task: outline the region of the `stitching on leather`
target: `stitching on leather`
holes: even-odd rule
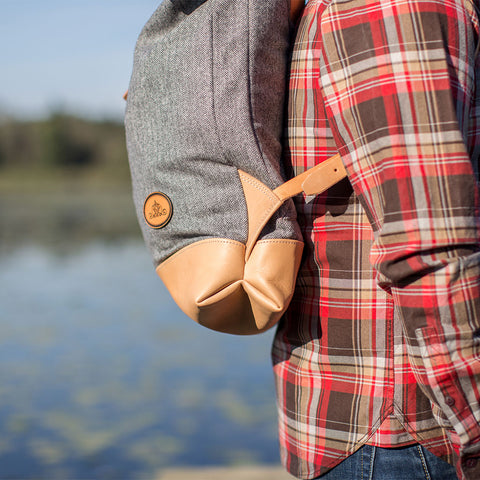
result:
[[[213,239],[208,239],[197,241],[189,245],[184,247],[176,252],[167,259],[159,264],[156,268],[157,270],[162,268],[172,261],[173,261],[176,256],[185,251],[208,243],[223,244],[231,244],[237,246],[239,246],[244,249],[245,245],[242,243],[235,240],[219,238],[215,238]]]
[[[255,245],[266,243],[270,244],[274,243],[283,244],[298,244],[302,246],[303,242],[298,240],[292,239],[264,239],[256,242]]]
[[[244,249],[246,245],[233,239],[214,238],[212,239],[208,239],[197,241],[189,245],[184,247],[173,254],[168,258],[164,261],[159,264],[156,268],[159,269],[171,262],[179,254],[187,250],[206,244],[210,243],[219,244],[229,244],[240,247]],[[290,244],[298,244],[300,245],[304,243],[298,240],[290,239],[266,239],[260,240],[255,244],[271,243]]]
[[[273,202],[279,201],[279,198],[266,186],[259,180],[254,178],[241,170],[238,170],[240,177],[247,183],[251,185],[259,191],[266,194]]]
[[[253,187],[258,191],[264,194],[270,202],[270,206],[261,217],[259,217],[255,225],[248,225],[247,244],[247,250],[246,255],[250,255],[256,241],[261,232],[263,227],[283,203],[270,189],[259,180],[258,180],[239,169],[238,171],[241,181],[246,183]],[[247,211],[248,209],[248,203],[247,205]]]

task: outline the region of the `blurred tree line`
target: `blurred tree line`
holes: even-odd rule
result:
[[[46,119],[31,121],[26,121],[4,118],[0,120],[0,171],[11,170],[33,171],[74,170],[85,172],[102,171],[125,180],[129,179],[127,156],[125,142],[124,125],[120,122],[109,120],[96,121],[80,118],[64,113],[53,113]]]

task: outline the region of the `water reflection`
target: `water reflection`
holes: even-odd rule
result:
[[[269,354],[272,332],[256,337],[233,337],[211,332],[195,324],[180,313],[155,275],[144,245],[137,240],[119,242],[90,242],[60,255],[39,246],[25,245],[0,256],[0,430],[0,478],[30,478],[67,479],[82,478],[111,479],[154,478],[155,473],[164,466],[222,464],[277,461],[276,418]]]

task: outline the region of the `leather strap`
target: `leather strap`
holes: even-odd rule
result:
[[[276,188],[273,192],[282,202],[302,192],[308,195],[319,195],[348,175],[343,165],[340,154],[336,155],[296,176]]]
[[[323,192],[345,177],[346,173],[340,155],[338,154],[282,184],[273,191],[256,178],[240,170],[239,174],[246,201],[248,217],[248,233],[245,258],[248,259],[257,241],[259,235],[266,224],[276,210],[288,199],[302,192],[308,195],[317,195]]]
[[[304,7],[305,5],[305,1],[303,0],[290,0],[290,16],[292,21],[295,22],[298,16]]]

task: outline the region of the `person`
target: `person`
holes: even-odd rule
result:
[[[407,480],[480,479],[480,247],[478,186],[480,141],[479,0],[310,0],[302,13],[292,54],[287,125],[287,160],[296,175],[339,152],[349,177],[316,198],[296,197],[296,207],[306,246],[293,300],[276,333],[272,353],[277,392],[281,459],[290,473],[298,478]]]

